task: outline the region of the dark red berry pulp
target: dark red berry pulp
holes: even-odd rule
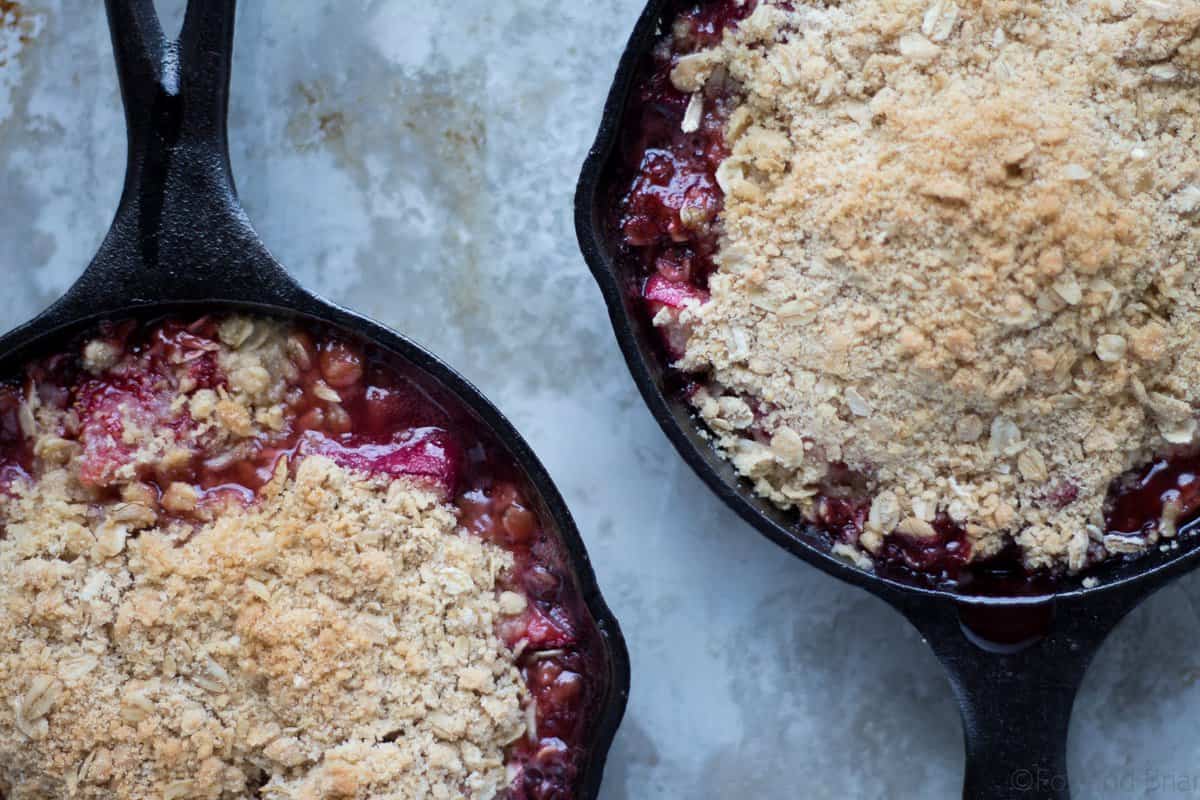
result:
[[[162,497],[173,484],[191,484],[200,497],[196,512],[177,512],[177,516],[216,514],[228,503],[251,503],[284,462],[319,454],[357,472],[431,482],[458,506],[462,526],[512,553],[515,566],[500,578],[500,589],[524,596],[526,610],[499,622],[497,633],[514,652],[535,708],[536,729],[508,749],[513,798],[573,798],[601,695],[598,633],[567,566],[562,548],[525,490],[519,472],[474,420],[394,358],[329,330],[292,328],[288,333],[283,415],[277,426],[241,439],[234,446],[206,432],[187,400],[203,389],[220,396],[231,384],[219,361],[221,318],[207,317],[194,321],[166,320],[150,325],[108,324],[64,353],[29,365],[20,380],[0,384],[0,493],[9,493],[16,482],[36,479],[43,467],[29,434],[31,407],[50,405],[67,413],[56,435],[74,449],[80,480],[102,497],[117,496],[131,480]],[[137,432],[170,431],[186,447],[155,463],[137,459]],[[107,353],[104,369],[87,371],[82,353],[87,345]]]
[[[707,301],[707,279],[715,268],[713,257],[717,248],[717,218],[723,207],[723,196],[716,179],[717,166],[728,156],[723,130],[733,97],[720,94],[694,99],[671,84],[670,73],[684,52],[661,47],[656,49],[648,76],[639,86],[630,111],[631,122],[622,148],[624,165],[631,179],[619,205],[619,225],[626,257],[641,264],[641,293],[651,318],[664,309],[673,314],[690,301]],[[676,27],[686,34],[691,49],[700,49],[717,41],[725,29],[751,13],[754,3],[722,2],[696,5],[681,15]],[[684,131],[683,120],[692,101],[705,106],[696,130]],[[672,358],[681,355],[680,344],[667,334],[664,343]]]
[[[1109,531],[1133,535],[1147,535],[1164,515],[1169,506],[1174,508],[1169,515],[1180,521],[1191,520],[1200,509],[1200,453],[1158,459],[1135,475],[1130,476],[1116,488],[1108,521]]]
[[[708,302],[708,279],[715,270],[724,195],[716,179],[719,165],[730,153],[723,134],[737,101],[737,87],[715,76],[694,96],[675,87],[670,76],[682,57],[720,42],[722,35],[755,10],[757,2],[715,1],[684,4],[645,64],[629,105],[623,138],[613,224],[620,234],[618,259],[628,265],[648,320],[656,320],[664,359],[674,361],[683,355],[689,333],[679,315],[683,309]],[[942,513],[932,520],[933,536],[915,537],[897,531],[889,533],[873,557],[877,572],[900,580],[982,594],[1027,594],[1052,590],[1059,576],[1025,569],[1015,545],[992,557],[973,561],[968,533]],[[1162,458],[1140,472],[1117,481],[1109,494],[1107,531],[1155,539],[1164,525],[1185,524],[1200,512],[1200,453]],[[835,479],[817,503],[814,522],[828,544],[858,544],[871,506],[858,480],[847,486]],[[1043,503],[1059,510],[1077,500],[1079,488],[1069,482],[1047,488]],[[672,375],[669,383],[686,396],[704,384],[704,375]],[[703,109],[694,130],[684,130],[689,107],[699,102]],[[1098,561],[1104,553],[1095,544],[1088,553],[1089,561]],[[761,442],[769,438],[762,430],[750,431]]]

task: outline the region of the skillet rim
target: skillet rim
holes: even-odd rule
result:
[[[768,501],[757,497],[742,479],[727,480],[720,473],[725,462],[711,446],[696,440],[703,426],[688,410],[673,402],[651,369],[654,350],[636,330],[617,256],[607,244],[604,191],[610,188],[626,111],[644,63],[665,27],[666,17],[682,0],[648,0],[625,46],[604,104],[598,131],[582,167],[575,194],[575,226],[579,247],[604,299],[616,339],[635,383],[652,416],[679,454],[715,495],[770,541],[835,578],[867,590],[895,605],[907,605],[918,599],[974,606],[1029,606],[1062,600],[1100,603],[1148,593],[1200,564],[1200,517],[1182,528],[1174,541],[1179,549],[1166,554],[1153,547],[1132,559],[1111,559],[1080,575],[1063,575],[1059,590],[1029,595],[972,595],[945,588],[924,586],[869,572],[849,564],[815,543],[820,540],[813,525],[803,521],[784,526],[763,510]],[[1100,582],[1090,588],[1082,584],[1085,578],[1095,577]],[[660,374],[667,375],[671,367],[658,365]],[[690,423],[685,427],[678,417],[686,416]]]
[[[263,288],[263,299],[217,297],[210,300],[137,300],[83,313],[71,313],[80,283],[70,289],[58,302],[31,320],[0,336],[0,375],[9,375],[39,354],[105,320],[123,317],[137,319],[204,309],[209,313],[221,310],[250,311],[279,318],[300,318],[339,329],[397,356],[451,396],[489,434],[528,481],[552,521],[564,555],[565,565],[576,583],[583,605],[596,628],[599,645],[598,659],[606,668],[603,678],[604,690],[593,708],[590,737],[586,743],[578,785],[581,800],[597,799],[614,741],[627,709],[631,688],[631,661],[622,629],[599,588],[591,558],[570,509],[541,460],[503,412],[458,371],[406,335],[363,314],[327,300],[305,289],[275,262],[275,284]],[[228,287],[221,287],[215,294],[228,294]]]

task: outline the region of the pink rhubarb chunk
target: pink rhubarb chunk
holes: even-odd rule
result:
[[[299,448],[301,455],[324,455],[343,467],[375,475],[386,475],[392,477],[424,477],[432,479],[448,491],[453,491],[461,462],[461,454],[457,445],[446,431],[436,428],[419,428],[398,434],[390,441],[373,441],[354,436],[344,436],[334,439],[312,431],[306,434]]]
[[[707,292],[689,283],[672,281],[656,274],[647,279],[643,292],[644,298],[652,303],[676,309],[682,309],[688,304],[702,304],[708,301],[709,297]]]

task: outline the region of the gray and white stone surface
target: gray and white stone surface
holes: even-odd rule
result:
[[[240,11],[231,124],[234,166],[245,205],[271,248],[307,286],[409,333],[458,367],[507,413],[530,440],[566,495],[590,548],[603,589],[627,633],[635,670],[630,708],[610,761],[604,800],[744,798],[952,798],[959,792],[962,752],[956,708],[936,662],[906,623],[883,604],[810,568],[762,539],[711,496],[671,449],[637,396],[611,334],[601,300],[576,249],[571,220],[572,190],[620,50],[639,9],[638,0],[423,0],[244,0]],[[10,328],[47,304],[70,284],[97,248],[118,198],[124,155],[122,119],[101,2],[90,0],[0,0],[0,326]],[[1200,710],[1200,575],[1162,591],[1118,628],[1085,680],[1072,731],[1070,762],[1080,798],[1200,798],[1200,739],[1193,714]],[[179,22],[183,0],[163,1],[164,16]]]

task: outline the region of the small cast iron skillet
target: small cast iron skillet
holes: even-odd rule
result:
[[[960,705],[967,753],[963,798],[981,800],[1021,797],[1067,799],[1066,746],[1072,704],[1086,667],[1108,633],[1139,601],[1196,565],[1200,549],[1184,527],[1177,549],[1164,554],[1156,550],[1135,560],[1113,562],[1089,573],[1100,584],[1086,589],[1080,577],[1066,578],[1049,590],[1018,596],[975,596],[917,585],[862,571],[831,555],[819,532],[755,494],[701,435],[702,427],[679,390],[675,389],[656,333],[645,317],[640,293],[641,265],[619,256],[620,233],[614,211],[623,193],[620,145],[628,102],[657,39],[687,3],[676,0],[650,0],[629,39],[607,101],[599,133],[583,168],[576,195],[576,225],[580,246],[607,303],[615,333],[636,383],[655,418],[686,461],[725,503],[777,545],[828,573],[871,592],[901,612],[917,627],[944,665]]]
[[[470,421],[486,441],[517,467],[538,505],[539,514],[559,536],[567,567],[598,630],[597,684],[599,700],[592,712],[588,753],[576,790],[582,800],[596,799],[607,754],[627,703],[630,679],[628,656],[618,624],[600,595],[585,547],[564,502],[541,463],[511,424],[479,391],[432,354],[384,326],[321,299],[300,286],[270,254],[253,229],[237,197],[229,161],[226,126],[236,0],[190,0],[179,41],[166,40],[151,0],[106,0],[107,9],[128,124],[128,166],[122,197],[113,225],[93,262],[66,295],[35,319],[0,338],[0,375],[14,375],[26,362],[46,354],[104,318],[151,318],[186,311],[207,312],[236,309],[303,319],[336,327],[389,353],[453,403],[452,415]]]

